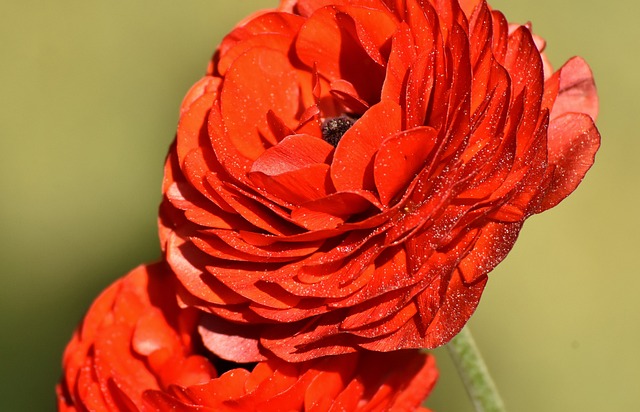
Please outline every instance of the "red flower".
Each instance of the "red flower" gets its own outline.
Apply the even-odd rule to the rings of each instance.
[[[104,291],[95,301],[65,351],[63,363],[65,375],[57,388],[59,411],[209,411],[213,412],[248,411],[351,411],[426,410],[419,406],[434,385],[437,375],[433,358],[416,350],[390,353],[366,352],[337,356],[295,364],[289,364],[276,358],[264,361],[245,369],[246,365],[230,364],[227,372],[217,375],[216,366],[224,365],[214,358],[208,359],[197,338],[196,327],[198,312],[192,309],[180,310],[176,304],[172,281],[164,264],[139,267]]]
[[[449,341],[473,314],[487,280],[487,274],[509,253],[526,218],[556,205],[576,188],[593,162],[601,138],[593,122],[598,105],[592,74],[583,59],[573,58],[554,74],[541,52],[545,44],[525,26],[509,25],[503,15],[480,1],[430,0],[288,0],[276,11],[259,13],[246,20],[224,39],[211,62],[207,75],[190,90],[182,105],[176,144],[172,147],[166,164],[160,222],[161,241],[168,261],[181,284],[180,301],[238,324],[251,324],[244,336],[290,362],[355,351],[358,347],[378,351],[437,346]],[[223,344],[217,354],[234,360]]]

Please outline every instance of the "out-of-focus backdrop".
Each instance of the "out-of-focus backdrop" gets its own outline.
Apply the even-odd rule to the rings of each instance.
[[[93,298],[108,284],[138,264],[159,258],[155,224],[164,156],[174,132],[179,104],[186,91],[201,75],[213,50],[224,34],[249,11],[276,5],[276,1],[184,0],[128,1],[66,0],[50,1],[5,1],[1,7],[0,42],[0,411],[54,411],[54,385],[59,375],[62,349]],[[594,69],[601,99],[600,129],[604,140],[596,162],[579,189],[558,207],[527,222],[514,251],[492,275],[479,309],[470,324],[510,411],[640,411],[640,271],[636,260],[640,241],[640,140],[638,136],[640,113],[640,25],[634,24],[640,9],[634,1],[609,2],[607,6],[576,0],[496,0],[491,3],[513,22],[533,22],[534,30],[548,40],[548,52],[556,68],[572,55],[583,55]],[[466,412],[472,410],[444,349],[435,351],[442,369],[440,381],[428,405],[438,412]]]

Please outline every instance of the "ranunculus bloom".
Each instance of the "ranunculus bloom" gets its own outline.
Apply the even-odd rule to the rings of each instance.
[[[181,285],[179,296],[183,305],[196,307],[234,323],[250,325],[243,337],[292,362],[325,355],[352,352],[360,348],[382,351],[443,345],[455,335],[474,312],[490,272],[510,251],[526,218],[556,205],[576,188],[592,164],[601,139],[594,124],[598,103],[591,71],[583,60],[575,57],[554,73],[542,52],[544,41],[532,34],[529,26],[510,25],[500,12],[491,10],[484,1],[424,0],[286,0],[277,11],[262,12],[247,19],[224,39],[210,64],[207,75],[192,88],[182,104],[177,138],[166,163],[159,231],[165,254]],[[222,356],[234,360],[229,344],[211,348]],[[219,333],[215,327],[203,327],[203,335]]]
[[[185,411],[236,412],[259,411],[427,411],[419,405],[432,389],[438,374],[432,357],[416,350],[410,350],[390,353],[362,352],[291,364],[275,358],[251,366],[222,363],[214,357],[208,358],[196,332],[197,310],[179,309],[173,291],[173,280],[164,264],[139,267],[104,291],[95,301],[66,349],[63,362],[64,376],[57,389],[59,411]],[[217,366],[226,366],[227,371],[218,375]]]

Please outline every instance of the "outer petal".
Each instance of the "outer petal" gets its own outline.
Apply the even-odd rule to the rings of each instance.
[[[556,205],[575,190],[595,161],[595,155],[600,145],[600,135],[591,117],[587,114],[575,113],[567,113],[551,121],[549,128],[549,149],[550,181],[545,191],[543,200],[536,212],[539,213]]]
[[[585,61],[579,57],[574,57],[567,62],[559,71],[559,79],[557,89],[557,95],[551,111],[551,121],[567,112],[584,113],[588,114],[594,121],[597,117],[599,105],[595,83],[591,70]]]

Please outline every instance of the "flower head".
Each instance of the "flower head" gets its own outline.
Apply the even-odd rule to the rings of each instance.
[[[476,308],[490,271],[509,253],[526,218],[556,205],[575,189],[593,163],[600,136],[594,124],[598,104],[592,75],[584,60],[575,57],[554,73],[543,53],[544,41],[533,35],[529,26],[509,25],[505,17],[482,1],[430,0],[285,0],[277,10],[258,13],[241,23],[220,43],[205,77],[194,86],[183,101],[177,136],[166,163],[159,231],[165,255],[180,284],[179,295],[182,305],[195,307],[247,329],[244,340],[259,342],[256,360],[264,348],[289,361],[302,361],[325,355],[354,352],[359,348],[380,351],[443,345],[461,329]],[[216,321],[201,323],[202,336],[217,336]],[[235,360],[229,344],[211,346],[220,356]]]
[[[429,393],[437,378],[437,371],[432,357],[415,350],[390,353],[362,352],[291,364],[276,358],[249,365],[224,362],[208,353],[203,347],[196,332],[198,312],[192,309],[180,309],[175,301],[173,280],[164,264],[139,267],[104,291],[95,301],[65,351],[63,363],[64,375],[57,388],[59,411],[208,411],[222,412],[271,411],[351,411],[390,410],[427,411],[419,406]]]

